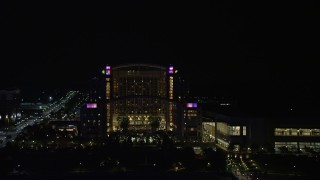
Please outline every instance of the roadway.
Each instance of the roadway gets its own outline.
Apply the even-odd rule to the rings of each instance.
[[[42,118],[35,117],[28,120],[26,120],[16,126],[16,127],[8,129],[9,128],[5,128],[5,130],[0,132],[0,148],[1,148],[5,147],[7,142],[14,140],[20,132],[22,132],[24,128],[28,126],[32,126],[39,123],[44,119]]]
[[[37,117],[33,117],[27,118],[23,120],[18,124],[14,127],[10,127],[10,128],[7,127],[0,130],[0,148],[2,148],[6,146],[7,142],[12,141],[16,138],[19,133],[23,131],[24,128],[28,126],[32,126],[39,123],[43,120],[44,117],[48,117],[52,112],[55,113],[65,106],[66,103],[76,95],[80,92],[78,91],[71,91],[66,94],[66,96],[61,98],[60,100],[53,103],[43,112],[42,116]]]
[[[47,110],[46,108],[42,115],[45,117],[49,115],[51,114],[49,113],[55,113],[59,111],[60,109],[64,107],[67,102],[79,93],[79,91],[71,91],[67,93],[66,96],[61,98],[60,100],[55,102],[48,106]]]

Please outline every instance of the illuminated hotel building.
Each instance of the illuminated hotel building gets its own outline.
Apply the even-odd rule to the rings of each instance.
[[[111,66],[107,65],[104,71],[106,83],[106,92],[105,96],[106,102],[105,109],[106,107],[107,132],[118,131],[122,129],[121,122],[125,119],[129,121],[128,130],[134,130],[145,131],[151,129],[150,123],[155,120],[159,120],[159,127],[156,129],[171,131],[176,130],[177,112],[178,102],[175,100],[179,98],[175,92],[176,80],[175,82],[177,72],[173,66],[164,67],[164,66],[141,64],[129,64],[131,65]]]

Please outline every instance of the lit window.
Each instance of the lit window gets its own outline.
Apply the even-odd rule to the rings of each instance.
[[[243,136],[246,136],[246,126],[243,126]]]
[[[229,129],[229,134],[233,136],[239,136],[240,134],[240,126],[230,126]]]

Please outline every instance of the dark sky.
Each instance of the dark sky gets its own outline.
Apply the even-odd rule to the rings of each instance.
[[[135,1],[110,3],[78,2],[74,3],[22,2],[9,1],[0,3],[1,14],[0,21],[0,63],[1,87],[29,87],[33,88],[78,87],[85,86],[88,79],[98,73],[105,64],[112,64],[138,62],[165,64],[171,63],[176,65],[190,83],[193,91],[201,95],[212,94],[252,95],[257,96],[263,95],[267,97],[284,95],[290,97],[299,94],[308,94],[317,93],[320,74],[319,67],[319,26],[320,19],[319,2],[281,3],[274,4],[239,2],[233,2],[225,0],[216,2],[196,2],[166,3],[160,2],[144,3]]]

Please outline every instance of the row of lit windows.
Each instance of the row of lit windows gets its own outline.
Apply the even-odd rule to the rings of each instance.
[[[129,98],[125,99],[116,101],[115,105],[123,103],[129,103],[140,102],[144,103],[157,104],[159,101],[157,99],[147,98]]]
[[[151,107],[157,107],[160,105],[156,104],[151,104],[140,102],[142,103],[134,103],[130,104],[132,103],[122,104],[115,104],[115,107],[119,107],[130,106],[139,106],[142,107],[140,106],[146,107],[150,106]]]
[[[155,114],[153,115],[159,114],[161,115],[165,113],[159,113],[155,111],[136,111],[122,110],[118,110],[113,113],[115,114],[125,115],[128,114]]]
[[[120,85],[115,85],[113,86],[118,88],[125,89],[130,89],[128,90],[132,89],[130,90],[137,89],[159,89],[156,87],[163,87],[162,84],[140,84],[134,83],[136,84],[129,84],[118,86]]]
[[[164,106],[159,106],[162,104],[148,104],[140,103],[137,103],[133,104],[123,104],[122,106],[120,105],[114,105],[115,108],[122,108],[129,109],[127,108],[142,109],[157,109]]]
[[[137,106],[138,107],[134,107],[130,106],[132,107],[118,107],[114,108],[113,112],[114,111],[115,112],[119,111],[120,112],[126,112],[137,111],[145,113],[153,113],[157,114],[159,113],[163,113],[166,111],[164,110],[159,111],[157,108],[151,107],[142,107],[144,108]]]
[[[140,124],[150,125],[150,120],[151,122],[152,117],[136,117],[138,116],[130,117],[129,115],[129,124],[132,125],[142,125]],[[121,118],[117,117],[119,118],[114,118],[113,121],[113,125],[119,126],[121,121]],[[160,120],[160,125],[165,125],[166,123],[165,118],[163,117],[161,118],[160,116],[159,122]]]
[[[299,150],[304,151],[308,151],[312,150],[315,151],[320,152],[320,142],[275,142],[275,151],[281,151],[283,149],[287,149],[289,151],[295,151],[299,149]]]
[[[135,74],[121,73],[115,72],[113,73],[113,77],[121,82],[143,82],[141,81],[148,82],[153,81],[158,79],[165,80],[165,76],[166,77],[164,73],[157,73],[159,72],[153,73],[156,71],[144,72],[140,71],[140,72]]]
[[[169,85],[169,99],[173,99],[173,78],[174,77],[170,76],[169,83],[170,87]]]
[[[171,102],[169,102],[169,114],[170,112],[169,118],[170,124],[173,123],[173,103]]]
[[[145,82],[144,83],[142,78],[142,80],[139,80],[143,83],[138,82],[140,81],[135,79],[130,78],[126,79],[127,78],[123,78],[117,79],[119,78],[114,78],[114,95],[115,97],[133,95],[146,95],[153,96],[157,95],[160,96],[165,97],[166,87],[164,78],[153,78],[151,82],[151,80]]]
[[[164,106],[159,106],[159,104],[148,105],[140,103],[138,104],[125,104],[121,106],[117,105],[114,106],[115,109],[134,109],[145,110],[143,109],[148,110],[152,110],[163,111],[164,108],[161,108]]]
[[[83,124],[84,127],[88,125],[93,126],[100,126],[101,124],[100,125],[100,120],[98,120],[98,123],[96,120],[90,121],[89,119],[87,123],[88,124],[84,123]]]
[[[107,83],[106,84],[106,99],[110,99],[110,78],[106,78]]]
[[[320,129],[313,129],[293,128],[275,128],[275,133],[274,131],[275,136],[320,136]]]
[[[158,87],[166,85],[164,81],[155,80],[152,82],[146,82],[140,83],[134,82],[118,83],[117,84],[114,80],[114,86],[119,87],[133,88],[142,87]]]
[[[241,134],[241,130],[240,126],[229,126],[229,135],[236,136],[240,136]],[[243,126],[242,129],[242,135],[245,136],[246,136],[246,126]]]
[[[159,101],[153,99],[137,98],[138,99],[133,99],[127,100],[129,99],[124,100],[120,100],[114,103],[114,107],[113,112],[116,114],[137,113],[149,113],[154,114],[165,113],[166,111],[166,106],[165,102],[161,101],[158,103]]]
[[[107,103],[106,110],[107,110],[106,114],[107,112],[107,127],[111,126],[110,125],[109,123],[111,118],[110,109],[110,103]]]
[[[189,114],[185,114],[185,117],[187,115],[189,117],[196,117],[198,115],[194,113],[187,113]]]
[[[97,123],[96,122],[100,123],[100,120],[92,120],[87,120],[88,123],[90,123],[90,121],[93,123]]]
[[[121,91],[115,91],[114,95],[112,96],[116,98],[117,98],[125,96],[153,96],[166,97],[164,91],[155,91],[157,90],[151,91],[142,91],[142,92],[135,90],[125,90]]]
[[[230,136],[239,136],[241,135],[246,136],[247,133],[246,126],[242,126],[242,133],[241,130],[241,126],[230,126],[225,123],[218,122],[217,125],[217,131],[222,134]]]

